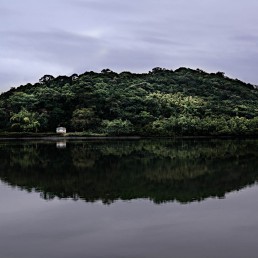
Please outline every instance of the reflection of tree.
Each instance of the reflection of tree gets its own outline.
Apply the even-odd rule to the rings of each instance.
[[[24,145],[20,147],[22,148],[15,148],[12,150],[12,154],[10,158],[10,166],[13,167],[20,166],[18,167],[24,168],[33,167],[39,163],[42,163],[37,150],[37,146],[33,145]]]
[[[163,166],[161,163],[161,166],[156,166],[146,173],[146,177],[151,180],[159,182],[159,181],[174,180],[184,180],[188,178],[193,178],[204,175],[205,174],[210,172],[205,164],[201,165],[202,164],[181,164],[178,166],[174,165],[170,166]]]
[[[224,196],[226,192],[240,189],[255,182],[258,178],[258,155],[257,151],[258,141],[248,140],[244,141],[216,140],[202,141],[144,140],[139,141],[81,142],[68,142],[66,149],[56,149],[55,144],[38,143],[0,143],[0,176],[1,180],[30,191],[33,189],[40,192],[42,197],[46,199],[51,199],[55,197],[77,199],[81,198],[87,201],[93,201],[101,199],[104,203],[109,203],[116,199],[149,198],[158,203],[166,201],[176,200],[182,202],[188,202],[214,196]]]
[[[78,147],[80,148],[74,147],[71,152],[73,161],[73,165],[77,168],[84,168],[84,169],[89,167],[93,167],[95,163],[96,157],[93,152],[89,149],[84,147]]]

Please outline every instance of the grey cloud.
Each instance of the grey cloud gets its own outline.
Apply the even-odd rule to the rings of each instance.
[[[237,43],[241,43],[245,44],[246,43],[257,44],[258,40],[258,32],[256,35],[248,34],[237,35],[231,38],[231,40],[237,42]]]
[[[141,40],[147,43],[157,45],[157,44],[163,46],[163,45],[176,46],[184,46],[188,45],[186,43],[182,43],[178,41],[173,41],[173,39],[170,39],[165,37],[153,36],[149,36],[145,35],[141,37]]]
[[[10,47],[14,49],[13,54],[19,57],[23,58],[27,55],[27,58],[37,59],[40,61],[57,62],[69,62],[74,65],[78,62],[82,62],[85,57],[87,56],[94,59],[94,54],[97,54],[101,50],[101,45],[98,39],[92,37],[86,36],[77,35],[73,33],[62,31],[51,31],[49,32],[22,32],[2,33],[5,38],[5,45]]]
[[[130,2],[120,1],[121,0],[105,1],[106,2],[99,0],[89,0],[85,1],[81,0],[66,0],[72,7],[76,6],[80,8],[92,9],[98,12],[102,10],[104,12],[110,11],[116,13],[120,12],[121,11],[126,11],[124,12],[132,11],[137,9],[137,7],[132,7],[134,6],[130,5]]]
[[[147,71],[151,69],[153,63],[158,63],[159,55],[155,54],[156,53],[151,53],[145,49],[136,49],[130,48],[132,49],[113,49],[108,52],[104,60],[103,61],[104,66],[106,67],[110,67],[116,71],[120,72],[124,70],[128,70],[136,72],[139,72],[143,70]],[[123,61],[126,60],[126,62]]]
[[[1,17],[6,16],[13,14],[8,8],[6,8],[0,7],[0,16],[3,16]]]
[[[10,72],[9,74],[4,72],[0,72],[1,83],[2,85],[6,85],[6,87],[4,88],[1,87],[0,89],[0,93],[6,90],[7,90],[12,87],[16,87],[18,85],[16,85],[12,83],[11,84],[12,79],[12,75]]]
[[[94,48],[98,47],[98,39],[88,36],[82,35],[78,35],[74,33],[57,30],[53,31],[43,32],[32,31],[34,32],[13,32],[1,33],[4,35],[6,44],[7,44],[17,50],[23,51],[28,50],[37,52],[41,54],[41,57],[49,53],[53,54],[59,51],[63,48],[67,53],[64,52],[63,55],[68,54],[70,59],[74,53],[72,50],[77,50],[82,46],[86,48],[89,47],[91,51]]]
[[[22,84],[26,80],[33,82],[46,73],[55,75],[90,70],[99,71],[105,67],[119,71],[128,70],[143,72],[157,66],[172,68],[183,66],[198,68],[209,71],[223,71],[232,76],[257,84],[258,76],[253,67],[258,61],[257,53],[258,35],[256,28],[258,21],[256,13],[258,2],[254,0],[245,2],[229,0],[222,5],[214,0],[196,0],[192,2],[184,0],[160,0],[123,1],[117,0],[58,0],[54,1],[46,0],[40,0],[36,2],[31,0],[17,1],[2,0],[0,10],[0,80],[1,90],[5,90],[15,83]]]

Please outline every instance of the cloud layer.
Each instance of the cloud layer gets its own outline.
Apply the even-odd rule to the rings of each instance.
[[[29,82],[35,82],[45,74],[54,74],[52,75],[79,73],[88,70],[100,71],[104,68],[109,68],[116,71],[130,70],[136,72],[145,72],[157,66],[173,69],[183,66],[202,69],[208,71],[224,71],[226,75],[253,83],[258,85],[258,74],[256,70],[258,63],[258,32],[257,28],[258,20],[256,13],[258,2],[254,0],[240,1],[228,0],[220,3],[214,0],[196,0],[192,1],[184,0],[142,0],[138,1],[130,0],[35,0],[0,0],[0,91],[8,90],[12,86],[16,86]]]

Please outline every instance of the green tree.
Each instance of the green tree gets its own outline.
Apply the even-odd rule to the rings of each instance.
[[[10,118],[9,114],[6,109],[0,107],[0,130],[2,130],[7,127],[9,126],[9,122]]]
[[[14,112],[18,112],[23,107],[30,109],[34,108],[37,104],[39,100],[34,94],[30,94],[23,92],[16,92],[11,96],[9,97],[8,102],[8,107]]]
[[[14,126],[10,127],[10,117],[20,112],[23,107],[30,112],[38,114],[36,119],[40,124],[40,131],[54,131],[57,126],[61,126],[80,131],[87,130],[97,132],[104,131],[115,136],[115,132],[126,134],[132,134],[131,129],[135,134],[144,135],[170,136],[177,135],[258,135],[257,125],[258,109],[258,90],[251,85],[237,80],[228,78],[222,72],[210,74],[199,69],[195,70],[184,68],[180,68],[174,71],[156,67],[151,72],[139,74],[127,72],[117,73],[105,68],[101,73],[88,72],[78,75],[54,77],[50,75],[43,76],[38,83],[22,85],[0,95],[0,131],[17,130],[26,130],[19,127],[23,123],[11,121]]]
[[[71,122],[72,127],[76,130],[80,131],[84,131],[90,128],[95,124],[96,124],[97,120],[95,116],[95,113],[92,108],[80,108],[82,109],[77,109],[73,112]]]
[[[114,119],[116,120],[109,121],[107,120],[103,121],[102,125],[103,127],[104,132],[108,134],[109,135],[128,135],[132,133],[133,131],[133,126],[131,122],[127,120],[124,121],[120,119]]]
[[[14,113],[10,119],[11,123],[11,127],[15,130],[21,130],[26,132],[30,132],[33,131],[37,132],[39,127],[40,127],[40,122],[39,124],[38,117],[39,117],[37,113],[30,112],[28,111],[24,108],[22,108],[21,111],[15,114]]]

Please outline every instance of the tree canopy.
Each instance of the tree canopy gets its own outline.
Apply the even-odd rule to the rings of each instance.
[[[207,73],[199,69],[195,70],[186,68],[180,68],[175,71],[157,67],[146,73],[139,74],[128,72],[115,73],[109,69],[103,69],[100,73],[88,72],[79,75],[63,76],[55,77],[51,75],[46,75],[39,79],[39,83],[22,85],[0,95],[0,131],[28,131],[53,132],[57,126],[65,126],[70,131],[100,133],[108,135],[130,135],[165,136],[190,135],[258,135],[258,91],[255,86],[238,80],[226,77],[223,72]],[[18,118],[27,112],[28,119],[24,120]]]

